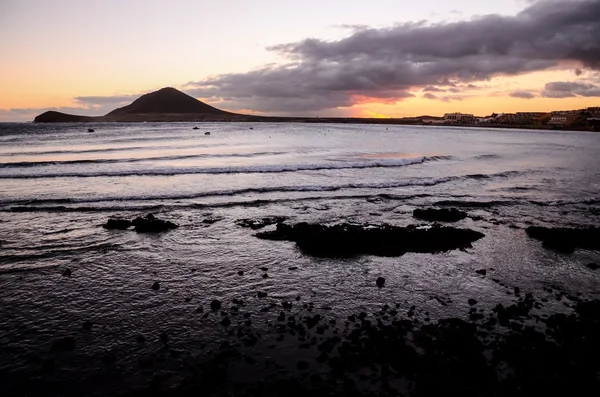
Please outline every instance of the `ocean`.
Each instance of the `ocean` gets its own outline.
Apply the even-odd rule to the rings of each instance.
[[[111,395],[153,387],[174,388],[189,380],[192,365],[214,355],[251,318],[256,344],[242,346],[244,360],[227,368],[228,385],[253,379],[266,379],[284,371],[296,375],[301,358],[311,363],[314,374],[327,365],[310,361],[312,350],[289,337],[278,341],[277,325],[281,301],[292,302],[295,309],[335,321],[361,311],[371,313],[385,304],[424,322],[469,315],[471,297],[483,311],[515,300],[514,288],[549,297],[539,313],[549,315],[570,309],[548,291],[549,287],[595,300],[600,296],[600,274],[586,265],[600,262],[599,252],[579,249],[570,255],[549,250],[525,233],[527,226],[574,227],[600,226],[600,134],[588,132],[482,129],[478,128],[333,124],[225,123],[203,124],[180,123],[32,124],[0,124],[0,392],[35,395]],[[240,226],[240,220],[282,217],[288,225],[303,222],[331,225],[343,223],[404,226],[425,223],[413,218],[415,208],[458,208],[470,216],[451,226],[473,229],[486,235],[470,248],[439,253],[408,253],[399,257],[320,258],[305,254],[292,242],[256,239],[257,230]],[[102,226],[110,217],[133,218],[149,214],[178,224],[180,228],[152,235],[128,230],[106,230]],[[217,298],[228,311],[233,299],[245,301],[231,314],[210,313],[210,302]],[[56,354],[53,343],[59,338],[73,338],[76,347]],[[374,286],[378,276],[386,279],[384,289]],[[233,320],[232,326],[221,325],[224,315]],[[487,278],[475,272],[487,268]],[[150,288],[157,281],[161,289]]]

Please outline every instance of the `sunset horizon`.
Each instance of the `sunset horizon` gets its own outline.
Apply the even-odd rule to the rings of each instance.
[[[122,20],[121,13],[135,6],[112,3],[90,5],[91,10],[71,1],[63,0],[56,8],[36,1],[6,3],[1,33],[14,39],[0,44],[0,49],[7,59],[0,77],[0,121],[29,121],[47,109],[96,117],[129,103],[141,95],[170,85],[208,104],[230,112],[269,116],[316,117],[379,117],[394,118],[462,112],[483,116],[501,112],[505,113],[580,109],[600,105],[600,47],[594,40],[599,28],[595,16],[600,10],[599,0],[554,1],[544,0],[529,2],[515,0],[494,8],[478,6],[468,0],[447,6],[430,0],[402,14],[400,21],[392,11],[400,8],[389,1],[390,12],[375,14],[357,4],[357,10],[318,15],[312,24],[302,19],[283,31],[281,15],[292,12],[311,15],[319,10],[318,2],[309,2],[303,8],[262,4],[244,18],[237,15],[219,25],[214,21],[197,22],[189,16],[200,10],[190,1],[179,1],[177,9],[159,5],[148,6],[124,24],[111,29],[100,20],[85,17],[94,11],[117,23]],[[216,15],[233,2],[228,5],[208,7],[203,13]],[[54,18],[61,27],[45,27],[41,18]],[[239,35],[221,27],[234,24]],[[83,53],[67,52],[78,47]]]

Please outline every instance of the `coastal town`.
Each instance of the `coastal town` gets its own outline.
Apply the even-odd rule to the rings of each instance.
[[[589,107],[584,109],[574,110],[560,110],[548,112],[527,112],[505,113],[494,113],[488,116],[482,117],[478,117],[472,114],[464,113],[448,113],[441,117],[426,117],[422,118],[422,123],[430,125],[453,125],[476,126],[528,128],[568,129],[583,130],[600,130],[600,107]]]

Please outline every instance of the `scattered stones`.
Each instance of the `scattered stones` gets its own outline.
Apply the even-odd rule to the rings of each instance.
[[[67,268],[62,272],[62,276],[66,277],[70,277],[72,275],[72,271],[68,268]]]
[[[485,269],[479,269],[481,270],[476,270],[476,273],[483,276],[486,276],[487,272],[487,270]]]
[[[417,219],[432,222],[456,222],[466,218],[468,214],[455,208],[443,209],[436,209],[431,208],[427,209],[415,209],[413,212],[413,217]]]
[[[463,249],[472,247],[471,243],[484,237],[484,234],[468,229],[459,229],[434,225],[428,228],[421,228],[414,225],[406,227],[399,227],[387,225],[375,226],[369,225],[361,226],[349,224],[342,224],[331,226],[327,226],[316,224],[301,223],[294,225],[287,225],[279,222],[275,231],[257,233],[256,237],[263,239],[281,241],[295,241],[298,247],[305,253],[319,257],[351,257],[363,254],[383,256],[400,256],[407,252],[428,253],[444,252],[455,249]]]
[[[160,288],[160,283],[157,281],[153,283],[151,287],[154,290],[159,290]]]
[[[70,336],[66,337],[65,337],[58,339],[52,343],[51,350],[54,353],[60,352],[73,351],[74,350],[76,346],[76,342],[74,337]]]
[[[382,288],[384,286],[385,282],[385,278],[381,277],[378,277],[376,281],[376,283],[377,287]]]
[[[546,248],[565,253],[573,253],[576,248],[581,248],[591,250],[600,250],[600,227],[574,228],[550,228],[530,226],[526,230],[527,235],[532,238],[542,241],[542,245]]]
[[[220,301],[216,299],[212,301],[210,305],[212,311],[215,312],[219,310],[220,310],[221,306],[222,306]]]

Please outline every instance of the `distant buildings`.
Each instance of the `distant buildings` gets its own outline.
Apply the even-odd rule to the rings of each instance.
[[[565,128],[581,130],[600,130],[600,107],[589,107],[585,109],[573,110],[560,110],[549,112],[527,112],[505,113],[493,113],[492,115],[484,117],[476,117],[472,114],[468,114],[459,112],[445,114],[443,118],[429,117],[425,117],[421,120],[423,124],[472,125],[524,128]]]
[[[456,112],[458,113],[448,113],[444,115],[444,123],[449,124],[472,124],[475,122],[475,118],[473,114],[467,114]]]

